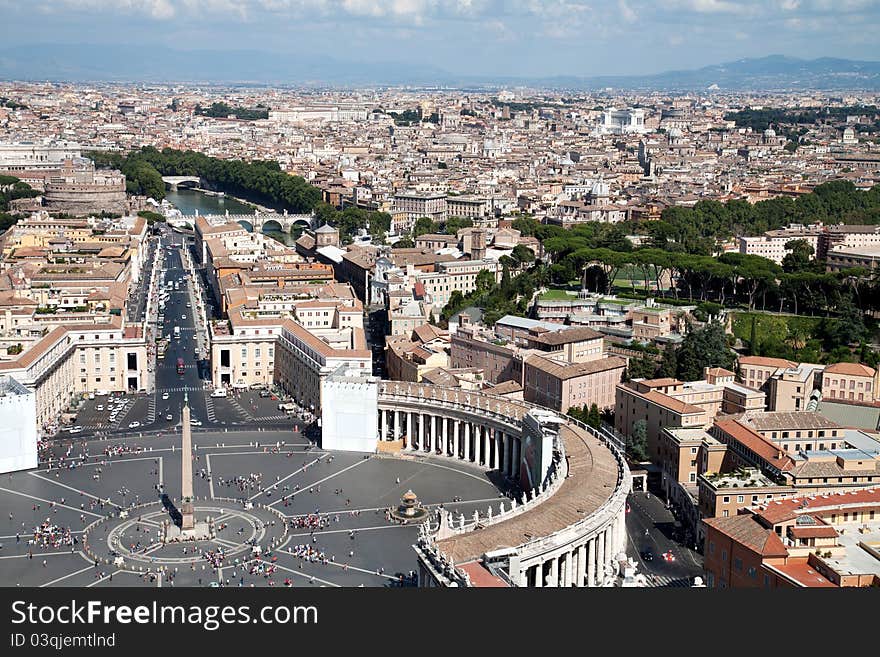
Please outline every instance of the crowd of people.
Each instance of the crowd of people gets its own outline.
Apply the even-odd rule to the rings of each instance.
[[[78,542],[70,527],[62,527],[53,523],[48,518],[40,524],[34,527],[32,538],[28,540],[28,544],[42,548],[52,548],[56,549],[64,547],[72,547]]]

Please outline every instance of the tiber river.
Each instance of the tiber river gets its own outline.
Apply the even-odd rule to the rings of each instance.
[[[253,214],[253,208],[232,198],[207,195],[201,192],[183,187],[176,190],[167,190],[165,198],[185,215],[193,215],[197,212],[202,215],[217,214],[224,214],[228,210],[230,214]],[[268,230],[263,233],[289,245],[293,245],[293,240],[290,235],[279,231]]]

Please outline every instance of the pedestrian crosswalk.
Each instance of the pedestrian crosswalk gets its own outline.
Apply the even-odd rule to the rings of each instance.
[[[292,420],[291,416],[286,414],[278,414],[280,415],[264,416],[252,418],[254,422],[267,422],[288,421]]]
[[[155,395],[149,398],[148,412],[147,415],[147,423],[153,423],[156,418],[156,399]]]
[[[205,402],[207,419],[210,423],[215,421],[215,413],[213,399],[206,393],[204,393]]]
[[[211,388],[210,384],[206,383],[200,386],[182,386],[161,388],[157,390],[158,393],[169,392],[201,392],[210,388]]]
[[[254,419],[240,403],[235,399],[230,397],[229,401],[233,408],[239,416],[243,419],[248,420],[252,420]]]
[[[689,577],[674,577],[663,575],[653,575],[649,581],[649,586],[661,588],[686,587],[693,587],[693,578]]]

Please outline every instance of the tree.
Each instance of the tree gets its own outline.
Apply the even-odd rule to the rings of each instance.
[[[785,247],[789,252],[783,257],[782,264],[783,271],[787,273],[794,273],[806,270],[811,268],[812,258],[814,251],[813,247],[804,239],[797,239],[786,242]]]
[[[601,417],[599,409],[597,403],[592,403],[589,410],[586,422],[586,424],[594,428],[599,429],[601,426]]]
[[[424,234],[436,233],[436,227],[433,221],[428,217],[421,217],[416,220],[412,233],[414,239]]]
[[[683,381],[692,381],[702,379],[704,367],[722,367],[728,369],[732,369],[734,365],[734,355],[728,346],[724,326],[718,322],[712,322],[700,329],[694,330],[687,334],[678,349],[676,354],[678,362],[677,371],[678,378]]]
[[[534,236],[537,230],[541,225],[540,221],[529,215],[524,215],[513,220],[512,224],[512,228],[519,231],[523,237]]]
[[[477,275],[475,281],[475,287],[477,292],[480,293],[486,292],[495,285],[495,274],[489,270],[483,269]]]
[[[657,369],[657,364],[654,360],[647,352],[642,352],[638,358],[630,359],[627,370],[627,375],[629,379],[649,379],[654,378],[654,374]],[[674,367],[673,374],[674,376]]]
[[[627,438],[626,445],[626,449],[627,453],[633,461],[641,462],[648,459],[647,444],[647,422],[643,419],[639,419],[633,425],[633,429],[631,435]]]
[[[659,378],[674,378],[678,372],[678,354],[676,348],[670,344],[664,350],[660,365],[656,370],[655,376]]]
[[[414,248],[415,244],[412,238],[408,236],[404,236],[394,244],[394,248]]]
[[[470,218],[453,217],[449,217],[444,226],[444,233],[450,235],[457,235],[458,231],[464,228],[473,227],[473,222]]]
[[[517,244],[513,249],[511,255],[514,260],[521,264],[528,264],[534,262],[536,258],[533,251],[523,244]]]

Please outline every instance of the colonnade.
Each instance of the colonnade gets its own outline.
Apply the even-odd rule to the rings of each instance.
[[[509,477],[518,474],[521,451],[520,437],[507,427],[489,425],[464,418],[419,411],[379,408],[379,424],[380,440],[402,440],[404,452],[419,452],[436,454],[471,462],[491,470],[498,470]]]
[[[622,512],[617,512],[610,523],[605,524],[599,531],[582,538],[572,544],[537,557],[524,559],[519,585],[533,587],[594,587],[603,586],[607,577],[617,571],[613,566],[615,559],[626,548],[625,517]]]

